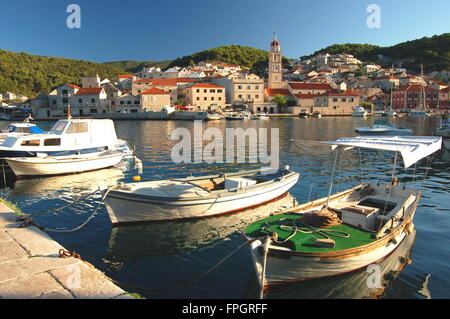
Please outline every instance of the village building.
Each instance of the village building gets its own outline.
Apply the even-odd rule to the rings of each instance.
[[[393,105],[395,110],[402,109],[412,109],[420,107],[431,108],[435,108],[438,106],[439,96],[439,91],[435,89],[430,88],[419,85],[409,85],[407,86],[401,87],[397,90],[393,92]]]
[[[178,90],[188,86],[191,84],[197,82],[193,79],[185,78],[175,78],[165,79],[163,78],[157,79],[140,79],[133,81],[132,88],[132,95],[138,95],[152,87],[155,87],[161,90],[167,91],[170,95],[170,105],[174,105],[178,99]]]
[[[195,107],[200,111],[205,111],[221,109],[225,108],[226,104],[226,87],[208,83],[196,83],[180,90],[180,94],[185,100],[187,105],[191,105]]]
[[[171,105],[170,98],[170,93],[160,89],[152,87],[147,90],[141,93],[141,99],[140,103],[143,111],[161,111],[165,107]]]
[[[322,115],[329,116],[348,116],[352,115],[354,107],[359,106],[360,102],[360,92],[347,91],[342,93],[338,92],[327,92],[319,95],[314,98],[314,107],[310,108],[310,113],[318,112]]]
[[[252,103],[258,103],[256,104],[264,103],[264,80],[254,74],[240,72],[228,75],[229,76],[211,78],[210,82],[217,85],[225,87],[226,97],[226,103],[233,105],[242,105]]]

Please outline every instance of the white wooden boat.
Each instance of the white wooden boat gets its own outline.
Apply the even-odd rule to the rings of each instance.
[[[407,188],[398,184],[394,177],[391,184],[384,185],[377,183],[364,183],[331,196],[331,186],[327,197],[311,201],[262,219],[247,226],[244,231],[244,236],[251,242],[251,252],[259,282],[262,287],[284,283],[339,275],[361,269],[382,260],[396,250],[403,240],[413,229],[413,219],[421,194],[420,190]],[[354,147],[390,151],[401,154],[405,168],[440,149],[442,141],[440,137],[358,137],[345,138],[332,142],[295,141],[294,149],[305,151],[311,148],[311,154],[315,155],[335,149],[342,151]],[[398,160],[396,155],[394,163]]]
[[[369,135],[400,136],[408,136],[413,135],[413,131],[411,129],[403,128],[398,128],[393,125],[374,124],[373,126],[358,127],[354,130],[361,135]]]
[[[365,117],[369,114],[368,113],[363,107],[357,106],[358,107],[353,107],[352,117]]]
[[[101,169],[113,166],[117,164],[122,160],[123,156],[122,152],[107,150],[103,150],[90,153],[53,156],[40,155],[36,157],[25,157],[3,158],[11,168],[16,176],[33,176],[56,175],[76,173]]]
[[[76,151],[85,149],[100,148],[105,148],[111,150],[119,150],[125,152],[132,152],[126,141],[118,139],[116,133],[113,121],[108,119],[75,119],[71,118],[57,121],[49,132],[42,134],[34,134],[18,135],[7,137],[0,145],[0,157],[35,157],[37,153],[44,153],[48,155],[56,154],[61,152]]]
[[[268,202],[286,193],[299,180],[299,174],[284,168],[273,174],[261,174],[260,170],[243,171],[234,173],[166,180],[124,184],[113,189],[106,194],[105,203],[110,219],[113,224],[136,222],[172,220],[208,217],[238,211]]]

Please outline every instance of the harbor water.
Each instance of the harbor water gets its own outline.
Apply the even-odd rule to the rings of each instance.
[[[249,249],[243,248],[199,282],[183,285],[199,276],[243,243],[242,229],[252,220],[290,206],[327,195],[334,158],[333,154],[314,157],[290,153],[288,149],[290,139],[329,140],[356,135],[354,128],[372,124],[376,118],[326,117],[320,119],[274,118],[269,120],[219,121],[203,122],[203,129],[214,127],[225,133],[225,128],[279,128],[280,163],[302,174],[300,180],[287,195],[265,205],[231,215],[198,220],[174,222],[161,222],[112,227],[105,208],[101,207],[94,218],[79,231],[59,233],[53,232],[48,234],[69,250],[74,251],[114,280],[126,291],[137,293],[147,298],[258,298],[259,288]],[[379,265],[382,276],[381,285],[371,285],[371,273],[367,269],[337,277],[290,284],[271,288],[265,297],[273,298],[450,298],[450,269],[447,264],[450,259],[450,161],[449,151],[442,150],[435,154],[426,181],[426,160],[407,170],[397,169],[397,177],[407,187],[424,188],[414,221],[415,230],[396,252]],[[146,181],[233,171],[260,167],[259,163],[219,164],[175,164],[171,157],[172,148],[177,142],[170,139],[173,130],[180,126],[194,132],[194,121],[115,121],[117,136],[136,146],[136,156],[142,160],[144,169],[140,180]],[[26,213],[34,214],[67,205],[82,194],[93,192],[101,185],[113,185],[119,182],[131,182],[138,171],[125,163],[122,167],[66,176],[17,180],[5,175],[2,181],[2,196],[14,203]],[[389,181],[394,157],[392,153],[369,151],[348,150],[338,161],[333,192],[341,191],[362,181]],[[93,196],[61,211],[33,218],[37,223],[48,228],[63,230],[74,228],[86,221],[100,201],[101,197],[98,193]],[[416,118],[404,117],[391,120],[393,124],[413,129],[415,135],[432,135],[439,122],[439,117]],[[37,122],[40,127],[48,131],[53,122]],[[250,159],[258,150],[247,148]],[[7,122],[1,122],[0,129],[6,128]],[[180,285],[177,289],[163,289]]]

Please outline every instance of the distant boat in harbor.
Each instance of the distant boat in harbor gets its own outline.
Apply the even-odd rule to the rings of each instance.
[[[309,118],[309,114],[305,112],[301,112],[300,114],[299,112],[299,118]]]
[[[250,118],[253,120],[267,120],[271,118],[265,113],[258,113],[254,115]]]
[[[355,107],[353,107],[352,117],[365,117],[369,114],[368,113],[363,107],[357,106]]]
[[[222,120],[224,117],[219,114],[215,113],[208,113],[207,116],[206,120]]]
[[[381,135],[406,136],[413,135],[413,131],[411,129],[403,128],[398,128],[393,125],[374,124],[373,126],[358,127],[354,130],[361,135]]]

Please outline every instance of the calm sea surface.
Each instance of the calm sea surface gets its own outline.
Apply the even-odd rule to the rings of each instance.
[[[278,118],[265,121],[215,121],[203,123],[203,128],[215,127],[224,132],[227,127],[279,128],[280,142],[280,162],[301,173],[301,179],[286,197],[257,208],[228,216],[192,221],[156,223],[117,227],[112,227],[103,205],[96,217],[81,230],[69,233],[49,233],[53,238],[71,251],[75,251],[111,278],[118,281],[125,290],[150,298],[258,298],[258,284],[249,250],[243,248],[200,282],[177,289],[157,291],[135,287],[160,288],[175,286],[194,279],[243,243],[241,231],[252,220],[293,204],[295,198],[299,203],[326,195],[334,156],[309,157],[287,152],[290,138],[307,139],[333,139],[355,135],[354,130],[356,126],[373,124],[374,118],[367,119],[346,117],[313,119]],[[370,273],[365,270],[339,277],[293,284],[274,288],[269,291],[267,298],[358,298],[378,296],[382,298],[450,298],[450,176],[449,155],[447,151],[439,151],[435,156],[414,221],[416,230],[391,257],[380,264],[383,275],[382,289],[369,289],[367,284]],[[256,168],[258,164],[174,164],[171,159],[171,147],[178,142],[169,140],[174,128],[183,127],[193,131],[194,123],[187,121],[119,121],[115,123],[118,136],[136,146],[137,155],[144,163],[143,181],[163,179],[215,172],[226,172],[246,168]],[[137,172],[132,166],[69,176],[7,181],[3,196],[16,203],[25,213],[36,213],[63,206],[72,201],[80,194],[95,190],[100,185],[113,185],[119,181],[130,182]],[[334,192],[367,180],[389,180],[394,154],[362,150],[362,167],[357,151],[351,150],[339,161]],[[38,223],[49,228],[70,229],[82,224],[90,215],[101,199],[98,195],[61,212],[34,218]],[[439,117],[424,118],[401,118],[393,120],[396,125],[413,128],[415,135],[431,135],[439,122]],[[408,186],[420,187],[425,173],[426,161],[422,161],[415,169],[397,170],[398,178]],[[42,129],[50,129],[52,122],[39,122]],[[2,121],[0,129],[8,124]],[[249,153],[254,154],[255,150],[250,148]]]

